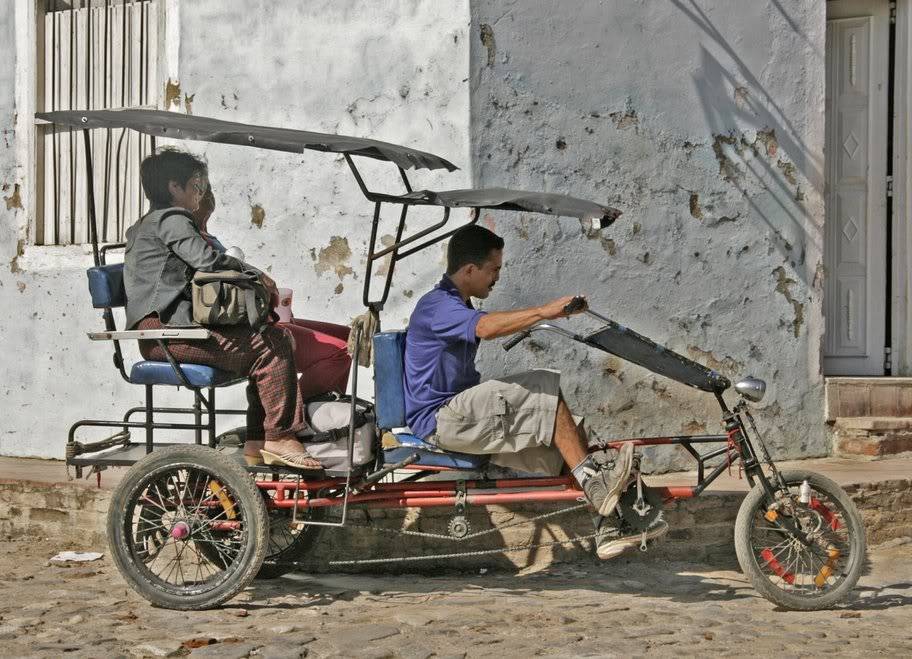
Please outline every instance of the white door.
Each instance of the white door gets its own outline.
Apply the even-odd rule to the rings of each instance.
[[[826,318],[824,370],[827,375],[884,375],[886,278],[886,161],[889,4],[887,0],[838,0],[827,4],[826,63],[826,204],[824,257],[825,271],[824,309]]]

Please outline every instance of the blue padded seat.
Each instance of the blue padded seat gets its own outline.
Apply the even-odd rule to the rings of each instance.
[[[404,383],[403,378],[404,368],[405,330],[378,332],[373,339],[375,394],[375,410],[378,427],[384,430],[406,427]],[[414,435],[406,433],[394,433],[400,446],[383,450],[385,462],[391,464],[405,459],[416,452],[420,455],[417,465],[425,466],[446,467],[456,469],[477,469],[487,464],[490,456],[445,452]]]
[[[89,288],[94,308],[114,308],[126,306],[126,297],[123,279],[124,263],[91,267],[87,271]],[[166,385],[179,386],[183,384],[167,361],[140,361],[133,365],[130,374],[130,382],[135,384]],[[216,387],[247,379],[206,365],[183,363],[181,367],[190,384],[196,387]]]
[[[183,384],[169,363],[165,361],[140,361],[133,365],[130,374],[130,382],[136,384],[167,385],[182,386]],[[246,378],[205,365],[185,363],[180,363],[181,367],[190,384],[197,387],[213,387],[222,386],[232,382],[245,380]]]
[[[123,307],[126,303],[126,297],[123,279],[123,273],[124,267],[123,263],[92,267],[87,270],[89,288],[94,308],[106,308]]]
[[[394,433],[401,446],[384,450],[385,462],[391,464],[405,459],[417,452],[419,456],[419,460],[416,464],[423,466],[448,467],[447,468],[468,470],[480,468],[487,464],[489,460],[489,455],[475,455],[453,452],[445,452],[414,435],[403,433]]]
[[[373,338],[375,397],[375,408],[378,428],[387,429],[406,427],[405,413],[404,374],[404,356],[406,332],[403,330],[378,332]]]

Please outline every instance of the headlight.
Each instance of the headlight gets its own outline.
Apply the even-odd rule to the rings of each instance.
[[[737,382],[734,386],[737,392],[746,399],[754,402],[758,402],[762,400],[766,391],[766,383],[761,379],[749,376]]]

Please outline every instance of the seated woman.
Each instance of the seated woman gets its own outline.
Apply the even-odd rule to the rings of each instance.
[[[249,265],[214,249],[201,235],[192,217],[208,188],[207,164],[191,154],[172,149],[162,149],[143,160],[140,171],[143,189],[152,209],[127,230],[124,281],[127,296],[126,328],[143,330],[194,326],[189,288],[194,272],[198,270],[208,272],[229,269],[252,269]],[[306,428],[303,401],[297,389],[291,343],[284,331],[276,327],[266,327],[261,333],[240,325],[236,326],[209,327],[211,338],[200,341],[171,341],[167,346],[177,362],[205,364],[234,374],[248,376],[247,441],[244,448],[245,459],[251,464],[263,462],[313,469],[322,467],[306,450],[296,435]],[[167,358],[162,349],[153,341],[140,341],[140,351],[145,359],[163,361]],[[275,284],[263,273],[263,281],[275,294]]]
[[[350,329],[346,326],[325,322],[300,319],[292,316],[288,322],[280,322],[276,324],[290,334],[293,342],[295,367],[299,374],[298,387],[301,395],[304,400],[329,392],[346,393],[352,360],[347,350],[347,345]],[[193,216],[201,235],[216,250],[222,253],[227,251],[223,244],[208,231],[208,222],[215,206],[215,199],[210,186],[206,192]]]

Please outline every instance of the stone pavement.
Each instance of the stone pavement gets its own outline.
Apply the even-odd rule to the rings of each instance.
[[[595,565],[555,567],[533,575],[521,576],[494,571],[445,576],[366,576],[326,574],[314,577],[296,575],[256,584],[222,609],[190,613],[155,609],[129,590],[107,558],[70,567],[47,563],[48,558],[63,548],[106,550],[102,547],[65,546],[47,541],[0,541],[0,655],[7,657],[147,657],[188,655],[192,657],[393,657],[668,656],[695,655],[804,657],[809,656],[912,656],[912,544],[895,540],[871,551],[871,567],[848,603],[834,610],[806,613],[781,611],[757,595],[740,573],[704,563],[672,562],[633,556]]]

